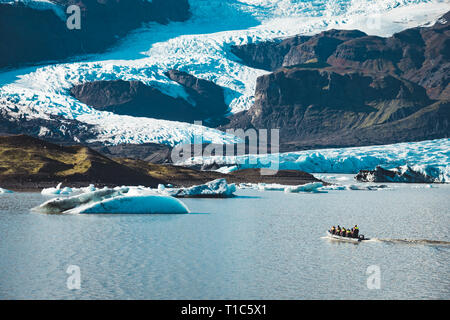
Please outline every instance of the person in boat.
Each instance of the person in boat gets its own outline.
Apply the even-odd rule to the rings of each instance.
[[[355,225],[353,229],[353,236],[354,238],[358,238],[359,236],[359,229],[357,225]]]
[[[342,227],[341,231],[339,235],[344,237],[346,233],[346,231],[345,227]]]
[[[346,232],[345,236],[351,238],[352,237],[352,233],[350,229],[347,229]]]
[[[335,235],[339,235],[341,231],[341,226],[340,228],[339,224],[335,232]]]
[[[330,233],[333,234],[335,234],[336,229],[335,226],[332,226],[331,230],[330,228]]]

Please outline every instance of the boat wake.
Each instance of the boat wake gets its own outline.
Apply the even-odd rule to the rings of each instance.
[[[450,246],[450,242],[448,241],[435,240],[421,239],[386,239],[372,238],[368,241],[374,241],[390,243],[399,244],[410,244],[429,245]]]
[[[426,245],[445,246],[450,246],[450,241],[433,240],[423,239],[396,239],[384,238],[386,239],[378,238],[371,238],[363,241],[364,243],[375,242],[381,242],[393,244],[397,244],[418,245]],[[322,239],[333,239],[327,236],[323,236]]]

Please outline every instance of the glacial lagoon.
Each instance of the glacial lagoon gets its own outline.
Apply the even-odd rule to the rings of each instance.
[[[450,196],[450,185],[388,184],[389,188],[376,191],[362,190],[329,191],[325,193],[289,193],[239,188],[234,199],[182,199],[192,213],[181,215],[114,215],[110,214],[94,215],[66,214],[53,216],[29,211],[50,198],[39,193],[0,194],[0,299],[450,299]],[[362,234],[375,239],[357,244],[332,241],[325,237],[326,228],[334,224],[344,226],[359,225]],[[67,273],[69,266],[78,266],[80,273],[80,289],[70,289],[67,284],[71,274]],[[343,175],[337,180],[345,184],[350,177]],[[373,282],[374,270],[379,270],[377,282]]]

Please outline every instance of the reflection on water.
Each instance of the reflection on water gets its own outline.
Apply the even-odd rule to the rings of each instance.
[[[323,194],[287,194],[279,192],[238,191],[239,197],[231,199],[182,199],[195,214],[183,215],[48,215],[32,213],[28,210],[46,199],[37,193],[0,195],[0,298],[87,299],[133,298],[138,299],[416,299],[450,299],[450,235],[449,186],[426,189],[409,186],[396,186],[390,190],[376,191],[333,191]],[[357,244],[322,239],[330,225],[346,226],[359,225],[362,233],[376,239]],[[66,271],[69,265],[79,265],[81,273],[81,290],[68,290],[66,284],[68,275]],[[367,288],[367,268],[372,265],[379,266],[381,273],[381,289],[372,291]]]

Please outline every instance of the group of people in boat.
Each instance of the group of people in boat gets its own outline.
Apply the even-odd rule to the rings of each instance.
[[[359,229],[357,225],[350,229],[347,229],[344,227],[341,228],[338,224],[337,229],[334,225],[330,230],[330,233],[334,235],[351,238],[358,238],[359,236]]]

